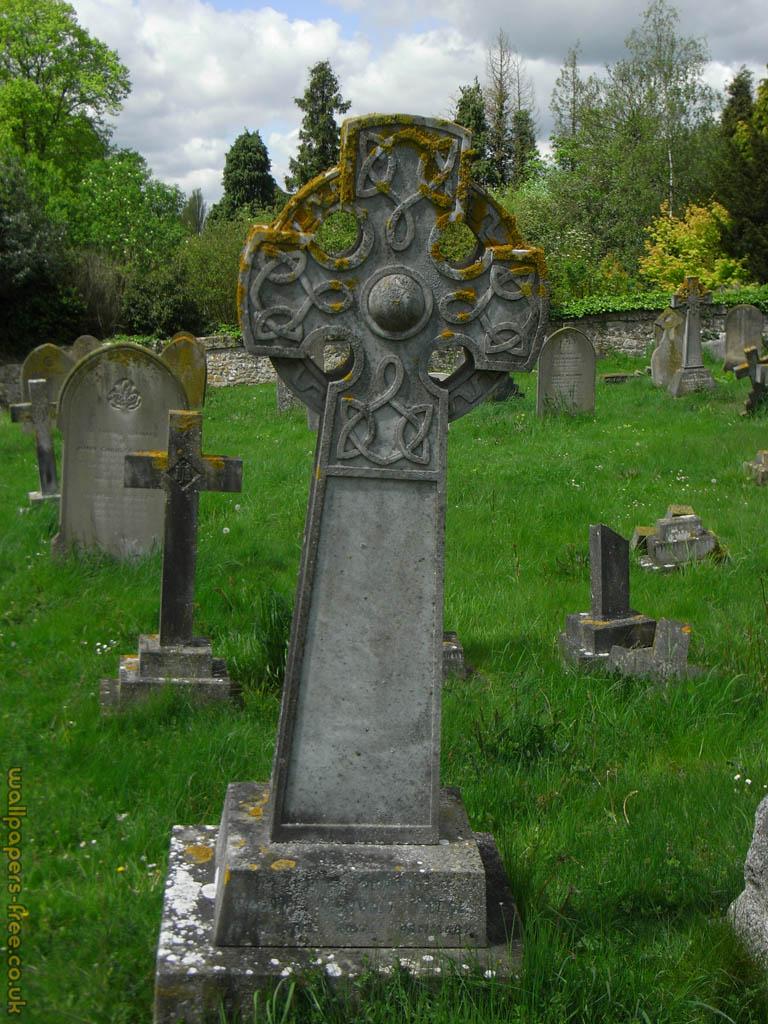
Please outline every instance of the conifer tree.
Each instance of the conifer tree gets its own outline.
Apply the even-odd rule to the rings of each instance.
[[[207,217],[212,224],[218,220],[235,218],[241,211],[252,214],[269,207],[275,202],[277,185],[271,173],[271,161],[266,147],[258,130],[252,132],[245,129],[235,140],[226,155],[223,176],[224,194],[220,202],[213,207]]]
[[[490,184],[490,174],[487,143],[488,127],[485,110],[485,103],[481,87],[476,77],[473,84],[460,87],[453,115],[453,121],[472,132],[472,146],[475,153],[472,174],[474,180],[483,186]]]
[[[345,114],[352,103],[343,99],[340,90],[340,84],[328,60],[317,62],[309,70],[309,82],[302,97],[295,97],[295,104],[304,112],[299,137],[300,143],[296,158],[291,158],[289,162],[289,173],[285,179],[286,187],[292,191],[297,190],[313,178],[336,164],[339,156],[339,129],[335,117],[335,113]]]

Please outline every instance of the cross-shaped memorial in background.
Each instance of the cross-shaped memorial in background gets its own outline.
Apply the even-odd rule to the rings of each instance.
[[[542,254],[524,243],[511,216],[471,181],[470,135],[456,124],[417,117],[373,115],[344,123],[339,164],[293,196],[271,226],[252,229],[241,264],[240,315],[247,350],[269,356],[286,385],[321,416],[271,786],[249,782],[229,786],[214,862],[191,861],[182,851],[213,842],[210,830],[180,827],[172,839],[170,877],[216,889],[214,913],[173,882],[168,886],[158,959],[156,1021],[207,1020],[199,1005],[220,993],[227,1010],[247,1011],[255,988],[303,965],[331,963],[334,978],[361,971],[366,962],[389,969],[396,951],[417,973],[434,973],[443,956],[509,975],[514,908],[493,839],[473,834],[458,790],[439,787],[446,447],[448,422],[469,412],[510,373],[534,367],[548,318]],[[326,218],[340,212],[358,226],[349,250],[333,253],[320,248],[317,233]],[[444,381],[429,375],[429,359],[436,349],[460,346],[466,361]],[[346,345],[349,359],[330,374],[310,357],[318,345]],[[446,236],[462,228],[472,244],[465,260],[453,262],[445,252]],[[194,957],[196,974],[190,979],[184,965]]]
[[[24,430],[35,435],[40,487],[39,491],[29,492],[28,498],[32,504],[48,501],[58,501],[60,497],[52,432],[52,422],[56,412],[56,404],[49,400],[47,380],[41,379],[33,379],[28,382],[29,401],[11,405],[10,412],[12,421],[22,424]]]
[[[125,487],[163,489],[166,495],[160,622],[160,634],[139,637],[139,655],[121,657],[118,680],[102,680],[101,696],[103,709],[108,710],[145,696],[166,684],[179,687],[202,700],[237,698],[237,689],[228,677],[223,660],[213,658],[208,639],[193,636],[193,620],[199,497],[201,491],[240,492],[242,483],[242,462],[238,459],[201,454],[202,414],[195,411],[171,410],[169,414],[169,440],[167,452],[141,452],[125,455]]]
[[[745,402],[745,408],[742,415],[749,415],[753,413],[768,401],[768,357],[760,357],[757,346],[750,346],[744,349],[745,361],[734,367],[733,371],[737,380],[749,376],[752,386]]]
[[[703,366],[701,338],[701,306],[711,304],[712,300],[711,292],[703,290],[697,277],[686,277],[685,282],[671,298],[670,305],[674,308],[685,309],[686,320],[684,331],[682,365],[675,373],[669,386],[669,392],[675,397],[699,390],[714,390],[715,383],[710,371]]]

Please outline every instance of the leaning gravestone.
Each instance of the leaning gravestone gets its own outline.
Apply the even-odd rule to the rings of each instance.
[[[589,526],[589,537],[591,590],[591,609],[587,612],[569,614],[566,619],[566,629],[559,637],[559,646],[563,659],[582,667],[591,667],[608,664],[612,648],[618,645],[623,648],[646,647],[653,643],[656,621],[635,611],[630,608],[629,547],[627,540],[603,524]]]
[[[757,307],[747,304],[743,304],[733,307],[726,316],[725,325],[725,357],[723,369],[729,372],[744,362],[746,348],[756,347],[758,353],[762,345],[763,314]]]
[[[595,411],[595,396],[596,353],[591,341],[584,333],[575,328],[566,326],[553,333],[543,345],[538,364],[537,398],[536,411],[539,416],[552,412],[563,411],[571,414]]]
[[[125,454],[138,450],[167,450],[169,409],[185,409],[188,403],[181,383],[156,355],[134,344],[121,344],[101,348],[84,357],[69,374],[61,390],[57,422],[63,437],[62,477],[59,533],[52,543],[57,554],[72,547],[101,549],[118,558],[136,557],[146,553],[163,537],[163,495],[148,491],[128,492],[123,485]]]
[[[685,323],[685,317],[675,309],[670,307],[663,311],[655,321],[654,326],[656,345],[651,357],[651,374],[654,385],[668,388],[674,376],[682,365],[683,335]]]
[[[744,361],[734,367],[733,372],[737,379],[748,377],[752,386],[745,402],[745,406],[742,416],[751,415],[764,407],[768,401],[768,357],[760,357],[757,346],[752,346],[745,349],[744,354]]]
[[[25,432],[35,435],[40,491],[29,492],[28,497],[31,504],[37,504],[47,501],[58,501],[60,496],[57,475],[55,455],[51,426],[56,413],[56,405],[49,401],[47,384],[45,380],[32,379],[28,383],[30,402],[11,405],[10,410],[12,421],[21,423]]]
[[[207,380],[207,367],[205,347],[195,336],[185,332],[175,334],[159,356],[181,382],[187,396],[189,409],[202,409],[205,399]]]
[[[684,283],[671,299],[672,308],[685,308],[685,324],[683,340],[682,366],[676,371],[667,389],[673,397],[680,397],[691,392],[715,389],[715,382],[710,372],[703,364],[701,341],[701,306],[712,302],[711,292],[707,291],[701,286],[697,277],[687,277]]]
[[[60,347],[51,343],[45,343],[32,350],[25,359],[20,370],[22,398],[24,402],[29,401],[30,397],[29,388],[29,381],[33,379],[45,379],[47,388],[48,400],[54,403],[58,402],[59,392],[64,381],[75,364],[75,360]]]
[[[179,826],[173,834],[156,976],[155,1022],[217,1020],[216,999],[232,1014],[253,1006],[253,991],[289,973],[320,964],[329,978],[343,980],[369,966],[389,971],[394,960],[417,976],[439,977],[443,959],[458,973],[476,964],[505,978],[516,953],[513,903],[492,838],[472,833],[458,790],[439,788],[440,718],[443,630],[443,539],[447,422],[468,412],[510,371],[531,370],[547,319],[541,254],[523,245],[513,219],[470,181],[470,135],[456,124],[413,117],[374,115],[344,123],[339,167],[317,178],[291,199],[271,227],[254,227],[242,261],[240,314],[247,349],[273,359],[282,377],[321,417],[271,786],[247,781],[229,786],[220,829]],[[325,216],[341,208],[355,215],[360,228],[355,249],[344,257],[329,257],[313,240]],[[464,220],[478,237],[480,256],[467,267],[452,265],[440,253],[441,230],[454,220]],[[455,331],[471,358],[439,385],[427,372],[430,353]],[[309,356],[317,341],[345,343],[352,351],[351,369],[340,379],[325,374]]]
[[[242,462],[238,459],[201,454],[202,416],[198,411],[171,410],[169,425],[169,443],[167,453],[154,451],[128,454],[125,463],[125,486],[131,488],[161,489],[165,495],[165,518],[160,623],[159,634],[139,636],[138,656],[129,655],[121,657],[118,679],[101,679],[101,707],[106,712],[122,709],[167,687],[179,690],[201,702],[238,699],[240,690],[228,677],[224,660],[213,657],[210,640],[193,635],[193,620],[199,495],[201,491],[240,492],[242,482]]]

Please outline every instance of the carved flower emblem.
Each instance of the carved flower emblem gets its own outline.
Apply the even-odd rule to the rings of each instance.
[[[115,382],[108,394],[107,399],[110,405],[114,408],[121,411],[134,411],[141,405],[142,399],[138,390],[133,382],[129,378],[125,377]]]

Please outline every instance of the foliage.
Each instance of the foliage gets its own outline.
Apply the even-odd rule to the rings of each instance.
[[[45,201],[36,181],[17,154],[7,151],[0,154],[0,350],[10,354],[20,354],[49,337],[62,341],[79,326],[82,310],[68,287],[63,229],[49,218],[45,210]]]
[[[188,196],[180,216],[182,224],[190,235],[199,235],[204,228],[208,213],[207,204],[200,189],[196,188]]]
[[[736,257],[744,257],[751,275],[761,282],[768,281],[768,77],[760,81],[755,98],[752,94],[752,77],[743,67],[728,86],[728,99],[721,117],[722,154],[718,172],[717,196],[730,213],[730,223],[724,237],[728,251]]]
[[[212,220],[236,218],[242,213],[252,216],[255,211],[273,205],[276,197],[276,183],[271,174],[271,162],[268,152],[259,132],[244,130],[236,139],[226,154],[223,175],[224,194],[220,202],[213,207],[210,215]]]
[[[551,314],[556,317],[577,317],[597,315],[605,313],[641,310],[661,310],[669,304],[670,291],[654,290],[652,291],[629,291],[617,294],[593,294],[580,298],[571,298],[557,297],[551,306]],[[741,304],[751,304],[757,306],[768,316],[768,285],[731,288],[719,292],[713,297],[716,303],[728,308]]]
[[[294,102],[304,113],[300,130],[297,156],[289,161],[289,175],[285,177],[286,187],[291,191],[297,190],[317,175],[336,165],[339,153],[339,130],[335,117],[336,113],[343,114],[349,110],[351,102],[343,99],[337,77],[328,60],[317,62],[309,70],[309,82],[302,97],[296,97]]]
[[[514,112],[512,118],[512,170],[511,183],[512,187],[518,187],[531,177],[542,165],[536,143],[535,124],[531,112],[526,109],[521,109]]]
[[[573,172],[577,164],[576,154],[577,150],[576,145],[583,122],[584,111],[594,105],[595,99],[596,84],[594,79],[583,79],[579,67],[580,43],[568,49],[563,66],[555,82],[550,101],[550,108],[553,118],[553,130],[551,141],[555,161],[558,166]]]
[[[488,167],[486,178],[486,185],[498,188],[504,187],[510,180],[513,161],[511,120],[512,106],[510,81],[512,53],[508,36],[500,29],[493,45],[488,51],[486,61],[487,82],[485,94],[487,129],[487,145]]]
[[[177,187],[167,185],[154,178],[143,157],[131,150],[118,150],[104,159],[91,162],[86,169],[80,187],[66,202],[72,244],[80,248],[93,248],[105,252],[127,267],[147,269],[167,257],[184,235],[180,214],[184,204],[184,196]]]
[[[704,287],[713,288],[744,283],[750,279],[742,260],[735,260],[723,252],[722,237],[731,222],[726,209],[715,200],[705,205],[689,204],[681,219],[672,215],[665,200],[658,215],[646,229],[646,254],[639,262],[639,274],[652,285],[675,291],[687,276],[697,276]]]
[[[491,183],[491,172],[488,155],[488,127],[483,92],[476,77],[472,85],[459,86],[459,96],[455,104],[452,116],[453,121],[470,131],[472,136],[472,146],[474,153],[472,168],[473,179],[483,187]]]
[[[0,139],[15,144],[21,152],[64,168],[69,179],[76,180],[84,160],[103,154],[109,132],[104,116],[117,113],[130,88],[128,72],[115,51],[91,36],[78,24],[73,7],[61,0],[4,0],[0,10]]]

